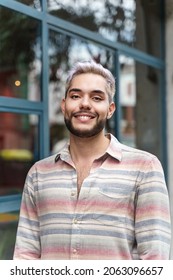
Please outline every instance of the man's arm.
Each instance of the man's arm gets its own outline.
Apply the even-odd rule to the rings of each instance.
[[[34,194],[34,186],[32,178],[32,176],[28,174],[24,188],[23,193],[21,205],[19,221],[16,239],[16,241],[13,259],[39,259],[41,254],[40,249],[40,245],[39,224],[37,212],[36,201]]]
[[[162,167],[159,161],[156,157],[153,157],[151,161],[147,164],[146,168],[147,172],[144,172],[143,177],[138,187],[136,208],[135,225],[135,229],[137,244],[137,248],[140,259],[153,260],[168,260],[170,253],[171,233],[170,212],[168,192],[166,186],[163,172]]]

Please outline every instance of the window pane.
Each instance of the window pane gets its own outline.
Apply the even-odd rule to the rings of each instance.
[[[40,100],[41,90],[40,82],[41,80],[41,54],[40,31],[40,24],[38,21],[20,13],[12,11],[8,9],[0,7],[0,96],[20,98],[31,100],[35,101]]]
[[[135,63],[133,59],[125,57],[126,56],[120,56],[120,88],[119,86],[120,97],[119,95],[121,110],[121,120],[120,125],[121,135],[121,139],[123,143],[129,145],[133,147],[136,147],[136,120],[135,116],[136,100],[136,82],[135,67]]]
[[[113,53],[109,50],[107,50],[93,43],[84,41],[78,39],[72,38],[63,34],[58,33],[54,31],[50,30],[49,39],[49,70],[50,74],[49,81],[49,115],[51,143],[51,149],[52,153],[57,151],[60,145],[64,143],[64,141],[68,136],[64,123],[63,115],[62,115],[60,107],[61,100],[64,96],[65,90],[65,83],[67,75],[67,71],[71,68],[74,63],[79,60],[87,60],[92,59],[100,63],[104,66],[113,71],[113,64],[114,60]],[[107,131],[114,131],[113,122],[111,119],[107,124]]]
[[[154,154],[162,161],[161,140],[161,119],[162,115],[160,103],[160,74],[159,70],[149,66],[136,62],[132,59],[121,55],[120,60],[121,69],[120,78],[120,94],[121,116],[121,136],[122,140],[125,144],[145,150]]]
[[[160,28],[161,1],[153,1],[147,0],[143,1],[127,0],[102,0],[104,1],[96,0],[86,0],[82,1],[78,0],[47,0],[48,12],[55,16],[78,25],[101,35],[109,40],[116,42],[120,42],[129,46],[138,48],[143,51],[153,55],[160,56]],[[155,36],[151,35],[155,34]]]
[[[161,32],[162,14],[162,7],[161,5],[162,1],[141,0],[141,1],[136,0],[136,33],[135,37],[134,46],[140,50],[152,55],[159,57],[161,56],[161,42],[163,43],[162,39],[161,41]]]
[[[41,10],[41,0],[14,0],[12,1],[17,1],[21,3],[25,4],[38,10]]]
[[[12,259],[14,245],[15,241],[21,196],[26,175],[31,166],[38,158],[38,117],[35,115],[25,115],[5,112],[0,112],[0,120],[1,118],[0,127],[0,241],[0,259]]]
[[[161,81],[161,75],[160,70],[154,68],[150,66],[139,63],[136,63],[136,94],[137,96],[136,115],[137,122],[136,127],[136,142],[138,147],[148,151],[154,154],[162,161],[162,148],[161,144],[162,134],[162,120],[161,101],[160,87]]]

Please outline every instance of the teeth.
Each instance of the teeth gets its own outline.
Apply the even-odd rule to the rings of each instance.
[[[88,116],[79,116],[80,119],[85,120],[90,119],[90,117]]]

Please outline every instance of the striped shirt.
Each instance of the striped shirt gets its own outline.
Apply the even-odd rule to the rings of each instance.
[[[140,259],[153,260],[160,259],[164,260],[169,259],[170,243],[171,234],[170,229],[170,219],[169,200],[163,172],[160,162],[155,156],[149,153],[123,145],[112,135],[110,144],[104,156],[94,161],[88,177],[84,180],[78,198],[77,193],[77,173],[67,145],[58,154],[36,162],[28,173],[23,193],[14,255],[14,259],[62,259],[102,259],[123,260]]]

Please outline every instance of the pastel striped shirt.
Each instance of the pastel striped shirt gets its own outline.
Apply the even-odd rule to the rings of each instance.
[[[154,260],[158,259],[163,260],[169,259],[171,233],[170,226],[170,217],[169,200],[163,172],[160,162],[155,156],[146,152],[126,146],[117,141],[112,134],[110,144],[104,156],[94,161],[88,177],[84,180],[78,198],[77,194],[77,173],[67,145],[57,154],[36,162],[28,173],[24,188],[14,254],[14,259],[53,259],[57,260],[70,259],[101,259],[124,260],[139,259]]]

